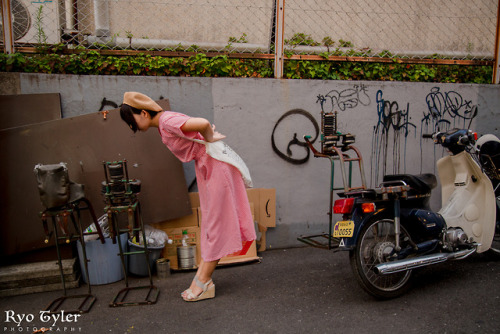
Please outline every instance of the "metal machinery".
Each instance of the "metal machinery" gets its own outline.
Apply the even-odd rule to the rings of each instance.
[[[139,234],[142,235],[144,250],[131,252],[124,250],[120,242],[118,242],[122,267],[124,274],[126,287],[118,292],[118,293],[110,304],[110,307],[140,305],[150,305],[156,303],[159,293],[159,289],[153,285],[152,275],[150,265],[150,252],[148,248],[141,212],[140,203],[138,199],[138,194],[141,188],[141,184],[139,180],[133,180],[129,179],[127,165],[127,160],[122,161],[103,162],[105,177],[106,181],[102,182],[102,192],[104,195],[106,205],[104,209],[108,216],[110,236],[114,244],[121,233],[129,233],[135,236],[135,240],[139,240]],[[126,262],[127,260],[126,255],[132,255],[135,254],[144,254],[147,265],[149,278],[149,285],[133,287],[129,287]],[[128,292],[132,290],[148,290],[145,298],[139,301],[125,301]],[[126,213],[128,225],[126,228],[120,228],[119,216]]]
[[[104,238],[91,203],[84,197],[83,186],[69,181],[68,171],[65,163],[52,165],[36,165],[34,171],[37,178],[39,191],[42,204],[46,208],[40,214],[45,234],[45,243],[49,243],[53,233],[55,236],[55,242],[61,279],[63,290],[63,296],[56,299],[49,304],[45,310],[52,314],[60,312],[60,308],[67,299],[83,299],[76,310],[63,310],[67,313],[87,313],[94,304],[96,297],[92,295],[87,264],[88,262],[86,252],[84,236],[92,234],[98,234],[101,244],[105,242]],[[85,272],[88,285],[88,290],[87,294],[75,295],[68,295],[66,289],[66,285],[59,245],[59,241],[64,240],[67,244],[76,239],[80,241],[84,260]],[[81,221],[81,210],[89,210],[92,219],[96,228],[96,232],[84,232]],[[53,229],[49,232],[49,226],[48,221],[50,217]],[[69,219],[71,220],[73,227],[72,229],[69,224]]]
[[[367,188],[363,165],[363,160],[360,151],[353,145],[355,141],[355,136],[349,133],[344,134],[338,131],[337,126],[337,111],[328,113],[321,111],[321,151],[316,150],[311,141],[311,136],[304,136],[307,145],[316,158],[326,158],[330,160],[331,171],[330,176],[330,185],[329,220],[329,233],[317,235],[299,237],[298,240],[311,246],[328,249],[339,248],[340,239],[333,236],[333,231],[332,227],[333,221],[333,200],[335,191],[340,191],[349,192],[355,190],[363,190]],[[361,186],[357,187],[352,187],[352,171],[354,162],[358,163],[361,181]],[[342,175],[343,187],[334,187],[335,160],[340,163],[340,170]]]

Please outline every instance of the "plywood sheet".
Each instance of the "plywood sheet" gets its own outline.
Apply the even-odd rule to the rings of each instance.
[[[49,94],[36,94],[14,95],[0,95],[0,116],[2,120],[0,123],[0,130],[48,121],[59,119],[61,118],[61,108],[60,93],[51,93]]]
[[[101,193],[101,182],[105,179],[102,161],[128,160],[129,178],[141,179],[142,190],[139,196],[145,224],[172,219],[191,214],[191,207],[182,166],[178,160],[162,143],[158,131],[152,129],[145,133],[134,134],[121,119],[118,108],[110,111],[105,120],[101,113],[97,113],[52,121],[0,131],[0,229],[0,255],[4,256],[45,247],[43,228],[38,214],[42,209],[33,168],[37,163],[48,164],[67,162],[70,180],[85,185],[86,196],[92,203],[98,216],[103,213],[104,199]],[[162,100],[158,103],[168,111],[168,100]]]

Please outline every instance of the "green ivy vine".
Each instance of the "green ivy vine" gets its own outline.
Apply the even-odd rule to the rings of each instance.
[[[270,78],[274,76],[273,61],[260,59],[242,59],[232,58],[225,55],[209,57],[201,53],[187,58],[179,57],[166,57],[141,54],[130,56],[119,56],[103,55],[96,51],[88,50],[72,54],[62,54],[53,49],[52,52],[33,54],[16,53],[9,55],[0,53],[0,72],[17,72],[63,74],[96,75],[181,76],[208,77],[245,77]],[[397,63],[396,59],[393,63],[352,62],[293,60],[285,60],[283,72],[284,78],[293,79],[355,80],[463,83],[491,83],[492,73],[492,66],[437,65]]]

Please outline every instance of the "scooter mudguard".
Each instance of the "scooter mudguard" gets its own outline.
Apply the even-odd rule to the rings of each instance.
[[[357,241],[359,235],[361,230],[367,222],[371,220],[372,217],[379,216],[383,216],[383,214],[387,212],[387,208],[384,208],[374,213],[367,214],[362,212],[359,208],[355,208],[353,213],[351,219],[354,223],[354,227],[353,236],[348,238],[341,238],[340,243],[340,250],[350,250],[355,248]]]

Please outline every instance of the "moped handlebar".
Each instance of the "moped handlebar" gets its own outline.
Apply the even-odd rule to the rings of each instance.
[[[448,149],[454,154],[456,154],[464,150],[468,145],[473,145],[476,139],[476,134],[469,130],[465,129],[455,129],[445,132],[436,132],[432,134],[423,134],[421,138],[432,138],[436,144],[439,144]]]

